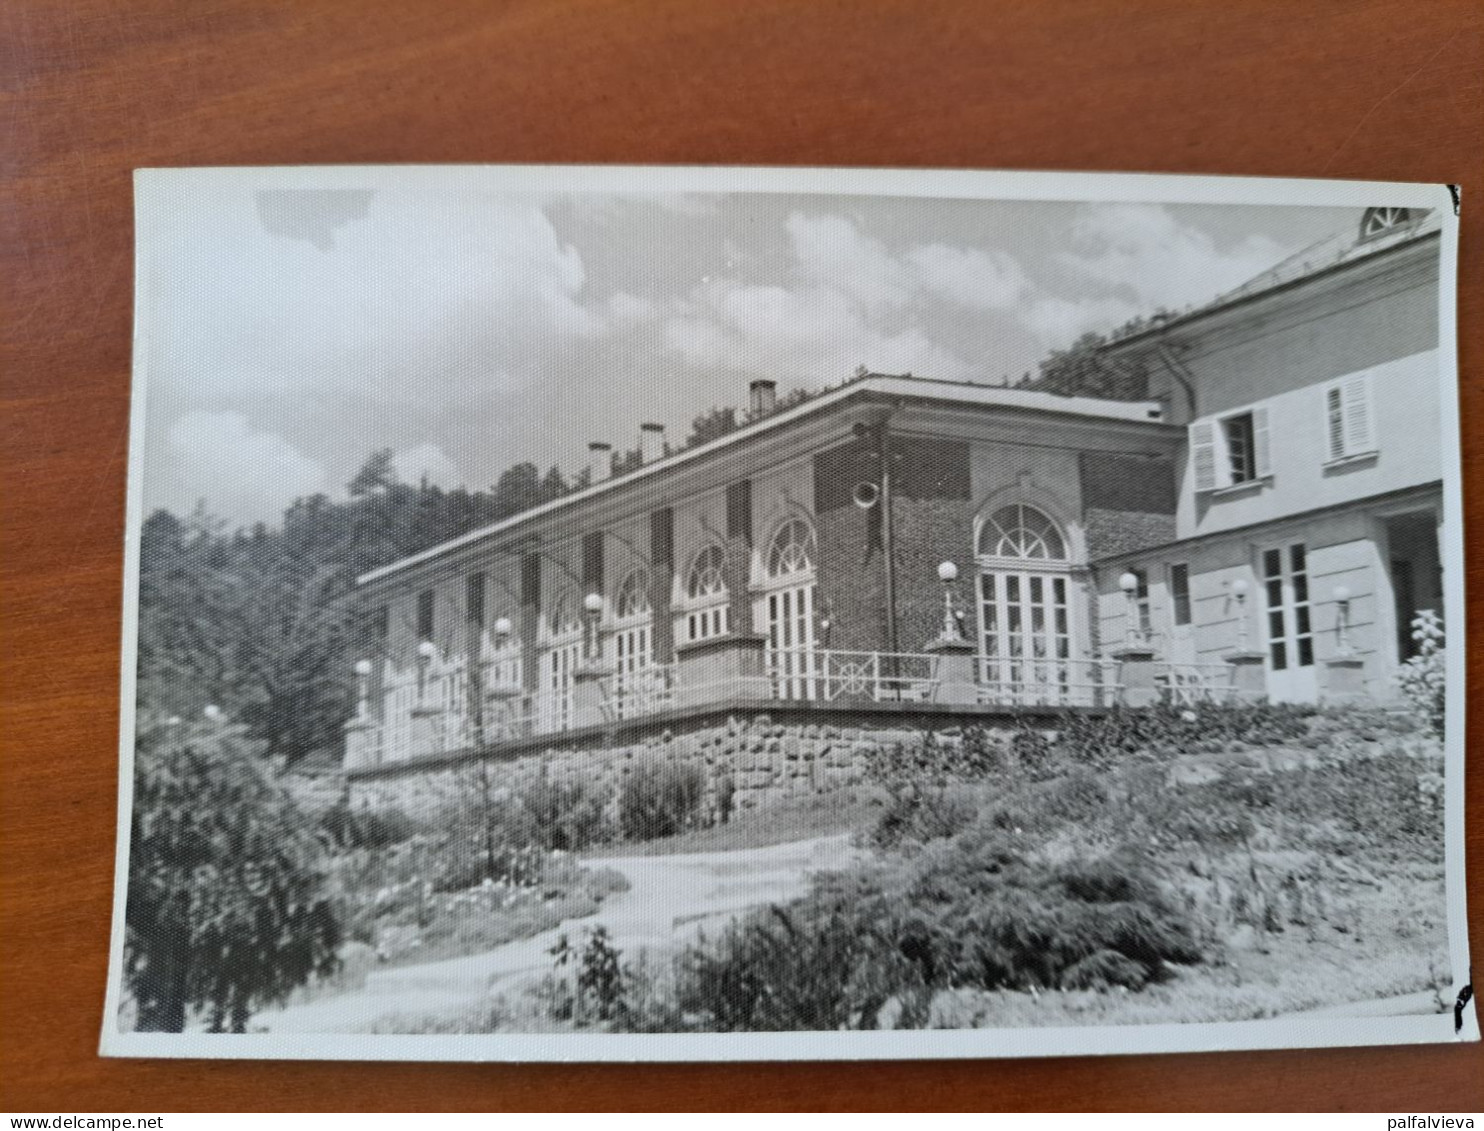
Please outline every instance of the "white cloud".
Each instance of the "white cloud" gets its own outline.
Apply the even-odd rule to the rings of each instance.
[[[515,197],[439,197],[379,190],[349,203],[310,192],[301,206],[292,193],[269,193],[267,207],[250,195],[213,200],[210,207],[193,207],[170,227],[152,269],[157,309],[151,379],[200,395],[280,392],[350,393],[387,404],[436,404],[457,401],[469,383],[503,371],[526,383],[538,380],[554,343],[602,335],[613,323],[612,313],[586,293],[587,275],[580,251],[562,241],[538,202]]]
[[[397,453],[392,458],[392,468],[400,482],[416,485],[426,480],[430,485],[447,488],[459,485],[462,481],[457,466],[437,444],[425,443]]]
[[[1289,250],[1266,236],[1250,235],[1230,247],[1220,248],[1206,231],[1179,222],[1164,206],[1137,204],[1103,204],[1084,207],[1072,229],[1072,251],[1060,254],[1060,263],[1082,277],[1133,292],[1143,313],[1159,307],[1175,310],[1207,301],[1255,276],[1289,254]]]
[[[1031,285],[1018,261],[1004,251],[957,247],[937,243],[914,247],[907,256],[922,286],[943,298],[973,310],[997,310],[1011,308],[1031,291]]]
[[[243,413],[196,411],[184,414],[170,427],[169,438],[173,478],[181,486],[184,499],[205,499],[209,512],[235,522],[277,521],[288,504],[301,497],[326,490],[326,469],[278,434],[254,430]]]

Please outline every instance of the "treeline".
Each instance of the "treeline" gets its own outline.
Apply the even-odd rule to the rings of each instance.
[[[295,762],[317,752],[338,753],[342,726],[353,706],[348,662],[363,641],[349,595],[358,574],[565,495],[572,488],[557,468],[543,474],[529,462],[507,469],[490,490],[444,489],[424,482],[414,486],[396,481],[389,450],[375,453],[350,483],[347,500],[318,495],[298,500],[287,509],[280,525],[229,531],[202,506],[184,519],[161,509],[142,524],[140,559],[138,697],[140,709],[161,716],[197,717],[207,705],[215,705],[265,743],[269,752]]]

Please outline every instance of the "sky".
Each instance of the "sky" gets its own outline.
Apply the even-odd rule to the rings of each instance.
[[[214,190],[152,228],[150,307],[141,314],[149,382],[144,459],[145,508],[187,512],[199,502],[232,525],[276,521],[293,498],[320,492],[337,498],[372,451],[390,447],[400,479],[482,489],[520,460],[577,473],[591,439],[634,448],[640,422],[662,422],[672,443],[683,441],[695,416],[715,405],[745,406],[751,378],[774,378],[781,392],[838,383],[858,369],[992,383],[1017,379],[1086,330],[1106,330],[1134,316],[1203,303],[1315,241],[1358,222],[1356,210],[1318,207],[928,200],[796,194],[625,195],[480,193],[466,189],[262,190]]]

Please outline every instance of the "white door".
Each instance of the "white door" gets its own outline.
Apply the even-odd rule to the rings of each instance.
[[[1167,660],[1175,666],[1190,666],[1196,663],[1197,656],[1193,632],[1193,604],[1190,586],[1190,571],[1188,563],[1172,563],[1166,569],[1165,629],[1167,645]]]
[[[1306,547],[1302,542],[1265,548],[1260,555],[1260,570],[1264,616],[1263,625],[1267,656],[1267,685],[1269,697],[1273,702],[1313,702],[1317,694]]]
[[[988,702],[1018,704],[1070,703],[1078,699],[1077,681],[1072,662],[1072,639],[1069,600],[1070,579],[1065,575],[1022,570],[991,570],[980,574],[981,696]]]
[[[582,659],[582,644],[581,639],[552,647],[545,652],[542,662],[542,697],[539,724],[543,733],[569,730],[573,723],[574,701],[574,674]]]
[[[653,662],[652,631],[649,622],[616,631],[614,635],[615,660],[614,709],[619,717],[626,718],[644,713],[650,689],[648,682],[654,674],[649,671]]]
[[[769,667],[774,677],[775,696],[782,699],[816,699],[818,691],[816,678],[818,674],[814,628],[814,584],[808,583],[774,591],[767,596],[768,650]]]

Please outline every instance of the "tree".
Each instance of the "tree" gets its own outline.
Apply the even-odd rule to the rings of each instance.
[[[1082,396],[1121,400],[1139,400],[1148,396],[1148,368],[1141,359],[1111,359],[1104,350],[1111,338],[1095,332],[1086,332],[1064,350],[1054,350],[1041,362],[1039,376],[1025,387],[1070,396]],[[1137,318],[1114,333],[1131,332],[1143,324]]]
[[[712,408],[694,420],[691,434],[684,444],[684,448],[693,448],[724,436],[740,427],[736,409],[730,406]]]
[[[393,461],[394,454],[392,449],[384,448],[373,452],[350,482],[347,489],[350,497],[357,498],[388,488],[397,481]]]
[[[244,1032],[252,1012],[284,1000],[293,989],[336,968],[340,929],[321,865],[322,845],[242,729],[210,723],[188,726],[146,723],[137,737],[126,923],[125,978],[138,1004],[138,1030],[181,1032],[190,1016],[202,1016],[212,1032]]]

